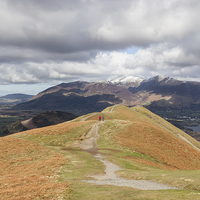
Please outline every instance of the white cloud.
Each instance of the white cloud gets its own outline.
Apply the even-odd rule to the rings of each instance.
[[[104,80],[112,77],[126,74],[130,74],[148,77],[159,74],[166,76],[170,76],[199,79],[200,70],[200,38],[199,34],[200,30],[199,22],[200,14],[200,1],[196,0],[150,0],[118,0],[114,1],[110,0],[78,0],[76,1],[64,0],[57,1],[49,0],[47,5],[46,1],[36,0],[32,0],[28,1],[24,0],[2,0],[0,3],[0,16],[2,20],[0,26],[0,84],[18,83],[43,83],[57,81],[92,80]],[[130,49],[133,47],[139,49],[135,54],[125,53],[123,49]]]
[[[167,44],[162,44],[158,45],[154,45],[148,48],[139,49],[137,53],[133,54],[122,53],[114,51],[107,54],[102,52],[97,54],[96,57],[86,62],[73,62],[69,61],[59,62],[36,63],[32,62],[28,62],[24,65],[18,64],[12,65],[2,65],[0,69],[5,72],[0,77],[3,83],[13,82],[11,83],[36,82],[49,82],[52,80],[62,81],[69,82],[67,81],[84,80],[88,81],[99,80],[106,80],[112,77],[129,74],[130,75],[149,77],[159,74],[164,76],[181,77],[181,76],[186,78],[190,77],[200,78],[198,75],[199,67],[196,63],[198,63],[200,59],[196,59],[193,55],[187,55],[184,50],[178,47],[170,49]]]

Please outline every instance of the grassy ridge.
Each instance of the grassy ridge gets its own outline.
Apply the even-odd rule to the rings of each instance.
[[[47,127],[35,129],[0,138],[1,161],[0,180],[0,199],[33,199],[103,199],[136,199],[156,199],[160,200],[167,199],[187,199],[195,200],[199,199],[200,183],[199,173],[200,165],[200,152],[181,139],[178,134],[188,138],[195,145],[199,145],[198,142],[194,141],[183,132],[173,126],[161,118],[142,107],[129,108],[122,106],[117,106],[112,110],[111,106],[100,113],[95,113],[80,117],[69,122]],[[89,131],[92,125],[98,122],[98,115],[104,115],[106,122],[100,125],[98,144],[98,150],[105,158],[118,165],[123,169],[116,174],[129,179],[140,179],[155,180],[161,183],[183,188],[183,190],[151,191],[142,191],[131,188],[123,187],[96,185],[82,182],[81,180],[90,179],[90,175],[104,174],[104,164],[94,158],[93,155],[78,148],[74,148],[73,145],[79,143]]]

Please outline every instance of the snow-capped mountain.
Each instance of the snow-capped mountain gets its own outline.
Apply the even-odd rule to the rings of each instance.
[[[17,109],[22,109],[26,110],[30,109],[53,110],[64,110],[78,115],[77,111],[83,113],[87,113],[95,111],[100,111],[109,106],[116,104],[122,104],[127,106],[144,105],[152,109],[169,109],[196,108],[200,110],[200,82],[186,82],[167,77],[156,76],[149,79],[145,80],[143,78],[131,76],[123,76],[107,82],[80,82],[63,83],[43,91],[27,102],[16,106]]]
[[[158,75],[159,76],[155,76],[145,80],[145,82],[152,82],[153,81],[160,82],[166,78],[167,77],[165,77]]]
[[[157,75],[159,76],[152,77],[143,81],[143,83],[150,84],[154,83],[163,85],[176,85],[184,82],[179,80],[178,80],[171,77],[165,77],[161,76]]]
[[[141,82],[145,80],[145,79],[141,77],[131,76],[121,76],[123,77],[119,77],[112,80],[110,82],[116,85],[123,85],[127,87],[135,87],[139,86]]]

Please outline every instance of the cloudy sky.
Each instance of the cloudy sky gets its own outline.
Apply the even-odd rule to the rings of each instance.
[[[8,93],[19,93],[36,94],[42,90],[59,83],[80,80],[90,81],[107,80],[124,75],[132,75],[147,78],[157,75],[167,76],[171,76],[179,79],[200,81],[200,0],[101,0],[0,0],[0,7],[0,95],[4,95]]]

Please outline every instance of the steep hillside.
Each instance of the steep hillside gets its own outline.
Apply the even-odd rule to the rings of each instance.
[[[162,200],[166,197],[173,200],[178,199],[196,200],[199,198],[200,180],[198,175],[200,168],[200,143],[189,136],[160,117],[141,106],[129,108],[121,105],[117,105],[106,108],[101,112],[88,114],[77,118],[71,121],[51,126],[29,130],[0,138],[1,157],[0,162],[1,166],[0,177],[0,199],[24,199],[28,198],[37,199],[102,199],[102,195],[107,199],[117,199],[126,197],[126,199],[152,199]],[[104,116],[104,121],[97,120],[99,115]]]
[[[30,109],[53,110],[62,110],[73,113],[77,115],[81,115],[83,113],[87,113],[91,112],[100,111],[109,106],[120,103],[124,104],[133,105],[133,102],[135,102],[135,98],[133,94],[125,88],[117,86],[111,83],[105,82],[90,83],[82,82],[75,82],[73,83],[64,83],[48,89],[40,93],[34,97],[29,101],[22,104],[18,104],[14,109]]]
[[[107,109],[102,112],[105,119],[110,120],[125,120],[129,122],[127,126],[116,136],[115,136],[118,143],[123,146],[127,146],[133,150],[149,156],[155,160],[155,164],[158,163],[162,163],[164,167],[174,169],[187,169],[185,170],[200,169],[200,164],[200,152],[197,151],[200,150],[200,143],[182,131],[160,117],[154,114],[142,106],[134,107],[130,109],[126,107],[122,106],[118,106],[111,112]],[[98,116],[94,116],[88,119],[93,119]],[[198,159],[195,159],[197,155]],[[196,145],[198,150],[196,150]]]

